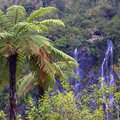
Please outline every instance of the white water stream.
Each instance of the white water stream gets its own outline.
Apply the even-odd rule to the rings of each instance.
[[[107,45],[107,49],[105,53],[105,56],[102,63],[101,68],[101,78],[102,76],[101,83],[101,87],[105,87],[104,86],[103,82],[107,84],[106,85],[110,86],[111,85],[115,83],[114,78],[113,69],[112,64],[113,66],[113,44],[111,40],[109,40]],[[105,95],[103,95],[103,99],[105,103],[105,106],[107,111],[106,118],[107,120],[111,120],[111,118],[109,112],[110,106],[112,106],[114,101],[113,100],[113,93],[111,93],[108,98],[109,100],[109,104],[106,103],[108,102],[104,99]]]
[[[113,44],[111,40],[109,40],[107,45],[107,49],[105,53],[105,54],[101,67],[101,79],[102,77],[101,82],[101,88],[104,87],[104,83],[108,86],[113,85],[111,84],[115,84],[114,77],[114,71],[112,65],[113,67]],[[113,96],[114,96],[112,92],[111,93],[108,97],[108,94],[107,97],[104,93],[103,98],[103,99],[105,103],[105,108],[107,112],[106,114],[106,118],[107,120],[111,120],[111,117],[109,111],[110,107],[114,106],[113,105],[114,100],[113,102]],[[79,91],[80,85],[80,83],[77,79],[75,82],[75,89],[76,99],[78,98],[80,90]],[[74,57],[77,62],[78,62],[78,51],[77,46],[74,51]],[[80,78],[80,73],[79,68],[75,68],[75,72]],[[108,100],[109,98],[109,105],[107,102],[105,98],[104,100],[105,96]]]
[[[75,88],[76,100],[78,98],[79,90],[79,88],[80,84],[78,80],[75,80]],[[74,51],[74,57],[77,62],[78,62],[78,51],[77,46]],[[76,74],[80,77],[79,70],[79,68],[75,68],[75,70],[74,70]]]

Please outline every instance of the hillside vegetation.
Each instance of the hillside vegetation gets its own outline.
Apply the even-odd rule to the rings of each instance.
[[[25,44],[23,46],[24,50],[22,50],[24,54],[20,54],[21,59],[25,54],[27,59],[19,60],[22,64],[20,64],[24,69],[26,71],[21,71],[18,73],[22,73],[17,83],[18,105],[18,120],[107,120],[119,120],[120,118],[120,74],[120,0],[0,0],[0,8],[6,15],[6,9],[14,5],[19,5],[24,7],[26,11],[26,18],[29,17],[29,19],[24,19],[24,23],[14,27],[7,31],[11,34],[14,30],[13,36],[17,30],[21,30],[19,26],[24,25],[31,25],[29,20],[31,14],[42,7],[43,9],[50,6],[55,10],[51,12],[45,16],[44,15],[39,18],[35,19],[38,22],[32,21],[32,26],[24,31],[20,33],[19,38],[23,35],[27,34],[22,42],[20,42],[21,47],[24,42],[24,40],[29,40],[30,33],[33,38],[37,39],[36,45],[32,44],[31,43],[30,47]],[[79,96],[75,97],[75,88],[71,85],[74,85],[75,81],[80,79],[74,72],[74,68],[78,65],[76,61],[72,58],[75,48],[78,48],[79,54],[85,51],[86,49],[85,53],[89,56],[92,62],[86,67],[88,67],[85,74],[85,78],[82,81],[84,85],[93,80],[95,82],[88,83],[89,89],[87,88],[83,89]],[[96,80],[104,56],[107,48],[107,41],[110,40],[113,42],[113,64],[114,69],[115,79],[117,78],[115,85],[110,85],[110,86],[103,82],[104,87],[100,87],[102,79],[100,78]],[[5,86],[7,86],[5,82],[1,77],[0,85],[0,89],[5,88],[0,93],[0,120],[8,120],[9,110],[9,87],[5,87],[1,81],[3,81]],[[43,21],[41,28],[43,32],[37,32],[39,31],[37,26],[39,21]],[[110,106],[110,102],[109,95],[113,95],[114,106]],[[5,70],[1,72],[5,74],[3,75],[0,74],[4,79],[7,76],[3,76],[9,72]],[[43,36],[39,42],[39,38],[35,37],[36,34]],[[74,82],[69,86],[69,79],[72,79]],[[33,78],[33,74],[29,71],[33,71],[35,76],[35,81]],[[0,32],[2,31],[1,27],[4,27],[0,22]],[[42,49],[35,49],[36,46],[40,46]],[[87,79],[88,72],[90,77],[90,81]],[[42,71],[45,66],[46,73]],[[20,17],[20,21],[24,18]],[[17,37],[15,44],[16,45],[18,41],[17,42]],[[108,59],[110,59],[110,55],[108,55]],[[108,62],[108,66],[112,63]],[[0,15],[3,14],[0,10]],[[110,70],[103,70],[106,71],[110,72]],[[107,118],[108,113],[110,118]],[[46,22],[47,18],[50,20]],[[5,61],[2,58],[1,61]],[[57,80],[57,86],[55,86]],[[3,28],[5,31],[7,30]],[[66,54],[62,53],[65,52]],[[52,87],[53,89],[49,88]]]

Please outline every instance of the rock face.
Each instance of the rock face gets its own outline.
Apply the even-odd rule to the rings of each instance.
[[[75,68],[75,73],[80,77],[80,81],[78,80],[70,80],[70,84],[74,85],[75,87],[75,93],[77,94],[78,92],[82,92],[83,89],[89,89],[89,86],[93,84],[97,84],[99,80],[99,77],[101,77],[101,66],[104,59],[105,53],[104,51],[100,51],[101,55],[100,56],[99,65],[95,66],[93,62],[94,60],[94,59],[91,54],[90,51],[89,47],[83,47],[85,48],[77,49],[76,51],[76,48],[74,49],[72,53],[71,52],[72,57],[74,57],[79,64],[79,67],[77,68]],[[115,75],[115,80],[118,79],[118,78],[115,72],[113,70],[114,77]],[[110,64],[108,61],[108,66],[110,66]]]
[[[80,80],[70,80],[70,84],[75,85],[75,92],[78,93],[76,92],[81,92],[82,89],[87,88],[88,88],[89,84],[93,83],[94,80],[93,79],[95,75],[95,74],[92,69],[93,65],[93,59],[91,53],[90,55],[90,51],[89,48],[85,47],[81,49],[77,49],[77,53],[76,50],[76,48],[74,51],[72,56],[74,57],[79,64],[79,67],[77,68],[75,68],[75,73],[77,73],[78,77],[79,75]]]

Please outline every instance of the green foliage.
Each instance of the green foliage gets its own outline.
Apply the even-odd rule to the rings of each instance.
[[[93,44],[91,44],[90,49],[92,55],[94,59],[94,64],[97,65],[99,64],[99,60],[100,54],[99,48]]]
[[[119,102],[120,96],[119,91],[118,93],[113,85],[109,86],[104,83],[102,84],[104,84],[102,88],[101,87],[100,89],[98,84],[91,85],[89,90],[88,92],[85,88],[82,93],[80,93],[78,98],[76,100],[74,93],[73,95],[73,91],[70,90],[70,87],[67,87],[61,94],[59,90],[58,90],[55,92],[54,92],[50,89],[45,93],[44,97],[40,99],[37,105],[31,97],[27,100],[26,99],[27,104],[27,108],[26,115],[27,113],[27,118],[32,119],[40,120],[45,119],[50,120],[50,119],[54,120],[58,119],[59,120],[64,120],[68,119],[72,120],[76,120],[80,119],[85,120],[105,120],[107,112],[109,111],[112,116],[115,120],[118,116],[119,114],[120,113],[116,114],[113,113],[117,113],[120,104]],[[114,93],[114,103],[112,108],[111,106],[109,105],[110,103],[109,98],[108,96],[112,93]],[[109,107],[109,109],[104,110],[104,104],[107,104]],[[101,82],[102,79],[101,78],[99,82]],[[115,109],[113,109],[114,106]],[[103,96],[104,94],[104,98]]]
[[[58,10],[54,7],[52,7],[42,8],[42,7],[38,10],[37,10],[30,14],[31,15],[27,18],[27,22],[30,22],[35,20],[36,18],[43,17],[46,15],[50,15],[48,14],[54,13],[52,12]]]
[[[32,13],[26,18],[26,10],[21,6],[16,5],[8,8],[6,14],[1,13],[2,18],[3,16],[4,15],[6,19],[6,23],[7,27],[5,25],[4,28],[4,32],[1,32],[0,35],[1,46],[0,47],[1,62],[0,66],[4,65],[3,67],[7,69],[7,67],[5,67],[8,62],[6,61],[5,65],[3,64],[2,59],[8,57],[13,54],[16,53],[18,54],[17,65],[17,70],[16,74],[20,76],[15,78],[18,80],[23,76],[19,74],[23,72],[22,69],[22,67],[27,57],[28,59],[28,61],[32,61],[30,65],[32,71],[37,81],[38,84],[38,80],[41,85],[41,80],[39,70],[39,65],[41,65],[43,72],[46,72],[47,76],[47,81],[49,84],[51,79],[55,84],[55,78],[54,76],[56,71],[62,75],[61,72],[62,74],[61,70],[58,70],[58,67],[56,67],[55,63],[51,62],[53,60],[48,57],[48,54],[52,54],[54,60],[61,60],[67,63],[68,66],[71,67],[68,61],[72,61],[76,64],[77,64],[75,60],[71,57],[67,55],[59,50],[55,49],[50,42],[50,40],[40,35],[37,35],[37,33],[42,33],[48,31],[48,26],[65,26],[63,22],[61,20],[57,19],[50,19],[37,21],[36,19],[40,20],[39,19],[41,16],[41,18],[57,10],[57,9],[53,7],[40,8],[40,9],[35,11]],[[40,53],[39,63],[37,65],[38,68],[36,69],[35,57],[38,53],[39,55],[39,49],[44,53],[42,54]],[[5,77],[5,76],[9,77],[8,76],[5,72],[3,72],[7,75],[2,74],[3,70],[2,68],[1,70],[1,76]],[[2,85],[5,80],[2,77],[1,79],[3,79],[0,81]],[[6,32],[6,31],[8,27],[10,31]],[[3,21],[2,20],[2,23],[3,25],[0,26],[4,26]],[[34,59],[30,59],[33,58],[30,56],[34,56]],[[34,66],[33,68],[33,64],[34,62]]]
[[[35,43],[41,47],[45,52],[44,45],[50,46],[51,45],[49,40],[41,36],[31,35],[28,39],[28,35],[21,36],[24,33],[28,32],[34,34],[36,33],[43,34],[49,31],[50,35],[47,34],[46,36],[54,41],[54,45],[59,48],[64,48],[65,52],[67,47],[70,50],[76,46],[79,47],[88,46],[87,39],[89,39],[92,35],[97,33],[97,31],[104,36],[105,40],[97,40],[93,43],[89,43],[90,47],[91,53],[94,59],[94,64],[97,65],[99,64],[100,53],[99,49],[105,50],[106,44],[107,39],[112,39],[114,46],[114,62],[116,65],[120,56],[120,33],[119,4],[119,0],[107,0],[104,3],[103,0],[64,0],[57,1],[55,0],[44,0],[43,3],[45,5],[56,5],[60,9],[59,16],[67,25],[64,31],[62,28],[57,31],[57,28],[50,28],[55,26],[52,24],[58,25],[60,21],[56,24],[56,21],[46,21],[42,22],[46,15],[50,17],[51,11],[46,8],[42,8],[36,11],[28,17],[28,23],[29,21],[33,22],[28,24],[26,20],[21,22],[22,19],[25,19],[26,13],[22,7],[20,14],[17,13],[18,9],[14,6],[15,9],[12,8],[7,10],[7,16],[10,18],[7,24],[6,17],[2,11],[0,11],[0,32],[4,31],[4,30],[8,31],[9,27],[15,23],[20,22],[16,25],[11,30],[9,34],[5,33],[0,34],[1,44],[0,42],[0,47],[4,48],[4,43],[10,43],[9,48],[11,48],[12,42],[16,43],[12,50],[20,47],[18,50],[21,54],[21,50],[25,54],[30,58],[31,54],[37,53],[36,48],[36,44],[34,47],[34,43]],[[95,86],[94,92],[84,92],[80,95],[81,97],[81,103],[74,103],[81,108],[79,113],[79,110],[71,115],[80,113],[80,118],[85,119],[96,119],[103,119],[103,109],[100,105],[104,103],[101,96],[101,93],[106,94],[110,94],[105,91],[110,91],[106,85],[104,90],[99,89]],[[4,57],[0,55],[0,65],[3,70],[0,74],[0,79],[1,89],[3,89],[5,85],[9,84],[7,80],[8,76],[7,77],[8,71],[7,72],[8,65],[5,56],[9,56],[8,52]],[[71,71],[65,69],[63,63],[62,63],[57,63],[51,67],[50,62],[48,67],[45,66],[45,71],[50,71],[50,75],[55,73],[49,70],[55,66],[57,70],[61,74],[62,69],[65,77],[71,75],[72,77]],[[22,2],[19,4],[23,4],[29,13],[38,8],[38,6],[42,6],[41,1],[33,1],[27,0]],[[63,60],[67,59],[69,64],[71,63],[69,58],[65,57],[65,55],[53,48],[49,47],[53,54],[57,54],[54,57],[56,62],[59,59]],[[48,111],[45,109],[47,111],[49,118],[59,118],[59,116],[65,116],[66,112],[62,115],[57,112],[50,107],[52,106],[45,103],[48,107]],[[118,112],[119,101],[119,92],[117,92],[114,97],[115,101],[115,108]],[[16,68],[18,69],[23,66],[23,62],[26,58],[24,59],[22,58],[23,54],[19,55],[18,63],[19,67]],[[55,102],[53,99],[53,103],[59,103],[59,100],[56,99],[59,94],[64,100],[64,95],[67,96],[67,92],[62,94],[58,93],[58,95],[54,93],[55,97],[56,95]],[[96,101],[94,103],[98,108],[91,112],[91,108],[88,106],[94,106],[92,101]],[[13,31],[20,36],[17,39],[14,39],[14,35],[11,31]],[[7,2],[6,6],[10,6],[12,0],[3,0]],[[55,79],[51,76],[47,76],[48,82]],[[0,6],[4,9],[3,2],[0,1]],[[49,101],[51,96],[48,95],[48,103],[52,103]],[[33,115],[31,112],[31,116],[36,116],[35,111]],[[17,74],[23,72],[20,70],[18,70]],[[44,66],[45,63],[43,59],[41,59]],[[25,83],[22,83],[22,90]],[[109,100],[105,98],[108,103],[109,105]],[[60,109],[58,105],[56,110]],[[32,44],[32,46],[29,46],[28,43]],[[65,103],[63,99],[63,103],[60,101],[61,104]],[[39,15],[38,11],[42,11]],[[39,21],[33,21],[31,20],[41,20]],[[43,109],[45,105],[41,105]],[[41,10],[46,10],[45,13]],[[71,97],[74,94],[70,93]],[[63,108],[67,109],[65,105]],[[78,109],[71,106],[71,108]],[[56,11],[55,8],[52,12]],[[10,42],[8,39],[13,40]],[[36,39],[34,42],[32,39]],[[29,47],[31,49],[25,49]],[[45,110],[44,112],[44,118],[45,116]],[[120,113],[116,113],[115,116],[118,114]],[[72,60],[73,63],[76,62]],[[38,113],[37,109],[33,108],[37,111]],[[18,17],[15,16],[18,14]],[[56,77],[59,78],[59,75]],[[14,13],[14,15],[11,14]]]
[[[8,120],[7,114],[4,113],[4,111],[0,110],[0,120]],[[18,115],[18,116],[17,120],[22,120],[21,115]]]
[[[49,120],[56,120],[56,119],[60,120],[64,120],[68,119],[73,120],[80,120],[78,119],[87,120],[105,120],[106,118],[106,113],[109,111],[113,118],[115,119],[119,118],[118,114],[119,115],[120,97],[120,92],[115,90],[114,85],[108,86],[104,83],[102,84],[104,84],[102,88],[101,87],[100,89],[98,84],[91,85],[89,90],[84,89],[77,99],[76,98],[74,94],[69,85],[67,88],[66,86],[63,82],[63,86],[64,90],[62,93],[58,90],[55,92],[53,92],[53,90],[49,88],[49,90],[45,92],[44,96],[38,100],[37,104],[31,96],[30,98],[25,100],[27,107],[26,105],[25,118],[23,119],[40,120],[44,119]],[[110,102],[108,96],[112,93],[110,92],[114,93],[114,103],[112,108],[109,106]],[[106,103],[109,107],[108,111],[104,109],[104,105]],[[1,114],[2,118],[5,115],[2,111]],[[20,120],[21,120],[21,118],[17,119]],[[101,78],[100,81],[98,82],[101,82]],[[104,98],[103,96],[104,94]],[[113,108],[114,106],[114,110]]]
[[[69,42],[65,37],[61,37],[61,38],[55,41],[54,44],[57,48],[66,48],[69,43]]]
[[[79,102],[80,101],[76,102],[75,97],[72,91],[65,91],[62,93],[61,94],[58,90],[57,93],[57,94],[53,92],[52,93],[50,89],[49,91],[45,93],[45,95],[39,102],[38,109],[36,106],[35,108],[35,103],[34,103],[32,98],[29,98],[29,100],[27,100],[27,109],[26,114],[28,114],[28,118],[31,119],[41,120],[44,119],[50,120],[50,119],[54,120],[58,119],[59,120],[63,120],[67,119],[76,120],[80,119],[85,120],[90,120],[90,119],[94,120],[98,119],[99,120],[104,120],[105,117],[104,114],[102,106],[101,106],[97,109],[91,112],[91,109],[89,107],[85,107],[84,105],[83,109],[80,109],[81,106],[83,106],[83,103],[79,104]],[[80,100],[87,100],[87,98],[81,98]],[[90,101],[90,98],[89,99]],[[86,103],[87,105],[87,102]]]
[[[81,27],[85,28],[88,27],[88,28],[91,27],[92,23],[92,21],[88,20],[84,20],[83,22],[82,20]]]
[[[7,120],[6,117],[5,113],[2,111],[0,111],[0,120]]]
[[[39,34],[37,33],[40,33],[48,31],[47,27],[50,26],[61,26],[65,27],[64,23],[61,20],[57,19],[52,19],[42,20],[45,16],[50,14],[57,10],[55,7],[51,7],[41,8],[37,10],[32,13],[27,17],[25,8],[23,6],[15,5],[8,8],[4,14],[1,10],[0,13],[0,29],[0,60],[1,58],[0,65],[1,69],[0,70],[0,76],[1,74],[0,83],[1,89],[5,88],[9,83],[9,79],[11,80],[10,89],[13,88],[12,86],[14,85],[14,91],[10,95],[11,101],[13,100],[12,94],[16,94],[16,85],[15,85],[18,80],[22,77],[23,77],[23,78],[22,83],[22,90],[24,91],[25,88],[28,92],[30,88],[29,83],[31,83],[31,79],[35,78],[35,84],[39,85],[46,89],[50,86],[55,84],[56,80],[55,78],[56,76],[56,72],[61,78],[59,79],[63,79],[66,80],[61,70],[56,64],[54,61],[64,61],[72,72],[74,68],[74,65],[77,65],[77,63],[74,58],[73,58],[59,50],[58,50],[52,46],[49,39],[46,38]],[[23,75],[23,71],[24,62],[27,60],[31,69],[31,74],[29,78],[25,77],[24,79]],[[8,68],[11,66],[9,58],[13,58],[14,54],[17,58],[16,63],[13,67],[16,70],[12,73],[15,75],[11,76],[11,69]],[[11,107],[12,103],[13,102],[10,102],[10,109],[15,109],[14,112],[17,111],[16,107]],[[41,74],[42,71],[45,75],[45,77],[44,78]],[[10,118],[12,118],[13,117],[10,111]],[[14,96],[14,101],[16,101],[16,97]],[[70,60],[73,64],[69,64]],[[47,79],[45,81],[45,83],[43,79]],[[57,57],[55,60],[55,56]],[[19,83],[20,85],[20,80]]]

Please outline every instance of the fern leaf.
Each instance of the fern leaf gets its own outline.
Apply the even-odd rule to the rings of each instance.
[[[29,17],[27,18],[27,22],[31,22],[35,20],[36,18],[40,17],[44,17],[44,16],[52,13],[58,9],[54,7],[49,7],[43,8],[41,7],[40,9],[35,11],[36,12],[31,13]]]
[[[22,22],[20,22],[14,26],[12,30],[17,33],[16,34],[16,35],[21,34],[19,33],[24,34],[26,32],[30,31],[31,32],[35,32],[33,33],[37,32],[40,33],[38,32],[42,32],[42,30],[40,29],[41,28],[36,25],[32,23]]]
[[[26,16],[26,9],[25,11],[24,7],[18,5],[14,5],[14,6],[9,7],[6,12],[6,16],[8,20],[9,27],[11,27],[20,22],[23,22],[25,20]]]
[[[5,87],[9,85],[9,65],[6,57],[4,57],[1,53],[0,56],[0,90],[3,90]]]
[[[39,27],[42,31],[43,32],[48,32],[48,28],[43,24],[40,22],[36,21],[32,22]]]
[[[17,82],[18,92],[18,96],[21,96],[23,93],[25,95],[26,94],[31,90],[33,90],[33,82],[34,82],[32,73],[30,73],[26,75],[21,79]]]
[[[8,49],[4,48],[7,47],[6,45],[11,43],[13,38],[14,38],[14,33],[2,32],[0,34],[0,53],[4,52]]]
[[[70,65],[68,61],[69,61],[73,62],[71,63],[75,65],[74,66],[78,67],[78,64],[76,60],[70,56],[59,50],[52,46],[49,46],[51,50],[53,55],[55,58],[56,60],[56,58],[60,60],[66,61],[68,64],[69,65]]]
[[[62,20],[56,19],[47,19],[49,20],[45,20],[39,23],[47,26],[61,26],[65,27],[65,26]]]

